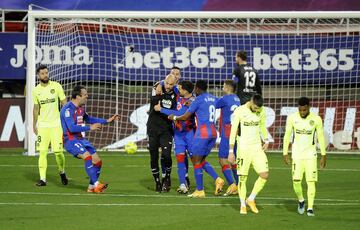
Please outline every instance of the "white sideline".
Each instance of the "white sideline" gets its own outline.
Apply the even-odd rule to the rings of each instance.
[[[360,172],[360,169],[356,169],[338,168],[332,168],[334,169],[324,168],[326,169],[322,169],[322,171],[333,171],[352,172]],[[22,165],[4,164],[0,164],[0,167],[38,167],[38,165],[28,164],[30,165]],[[135,165],[124,165],[121,167],[130,168],[135,168],[150,167],[147,165],[139,165],[133,164]],[[291,168],[289,167],[269,167],[269,169],[274,170],[291,170]],[[78,164],[80,165],[68,165],[65,167],[70,168],[82,168],[85,166]],[[49,165],[46,167],[57,167],[57,165]],[[220,166],[214,165],[213,168],[220,168]],[[115,167],[111,165],[107,165],[106,167],[113,168],[111,167]],[[176,168],[176,167],[177,166],[173,167]],[[192,166],[189,167],[192,168]]]
[[[167,204],[145,203],[133,203],[135,204],[127,203],[96,203],[98,204],[90,203],[48,203],[44,202],[40,203],[32,202],[34,203],[28,202],[29,203],[15,202],[2,202],[0,205],[25,205],[46,206],[238,206],[238,204],[193,204],[189,203],[179,204]],[[316,204],[316,206],[360,206],[360,203],[324,203],[322,204]],[[285,206],[290,204],[280,203],[262,203],[258,205],[261,206]]]
[[[189,199],[191,199],[187,196],[175,195],[153,194],[155,195],[143,194],[126,194],[112,193],[94,194],[90,194],[85,192],[83,193],[62,193],[40,192],[24,192],[9,191],[5,192],[0,192],[0,194],[15,195],[38,195],[42,196],[46,195],[53,196],[80,196],[97,197],[101,196],[102,197],[135,197],[154,198],[158,198],[162,199],[166,198]],[[316,201],[339,202],[360,203],[360,200],[337,199],[317,198],[316,197]],[[296,199],[291,197],[257,197],[256,200],[292,200],[296,201]],[[210,196],[201,199],[234,199],[238,200],[238,196]]]

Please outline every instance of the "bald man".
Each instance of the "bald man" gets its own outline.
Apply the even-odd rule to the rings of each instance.
[[[148,148],[150,153],[151,161],[150,161],[152,173],[155,183],[155,191],[160,193],[161,192],[166,192],[170,191],[171,186],[171,182],[170,177],[172,165],[171,152],[173,137],[173,132],[172,121],[168,120],[166,115],[160,113],[154,110],[154,106],[160,102],[161,107],[168,109],[176,109],[176,95],[174,91],[174,87],[176,82],[176,77],[172,74],[166,75],[166,77],[162,86],[162,94],[152,95],[150,99],[150,106],[149,117],[147,123],[147,131],[149,146]],[[160,181],[159,164],[159,148],[161,148],[161,153],[164,160],[166,174],[164,180]]]

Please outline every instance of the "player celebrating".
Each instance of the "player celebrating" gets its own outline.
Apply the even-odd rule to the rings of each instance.
[[[314,216],[313,205],[315,197],[315,182],[317,182],[317,156],[315,140],[315,132],[316,132],[321,154],[320,167],[323,168],[326,166],[326,155],[324,138],[322,121],[320,117],[310,111],[310,106],[309,99],[305,97],[301,97],[298,101],[298,111],[288,116],[286,125],[286,129],[284,137],[284,143],[283,150],[284,162],[289,165],[288,149],[291,135],[293,132],[292,155],[292,170],[293,188],[299,201],[298,206],[298,213],[303,214],[305,210],[305,203],[302,191],[302,182],[303,174],[305,174],[307,185],[308,206],[307,211],[307,216]]]
[[[230,163],[235,164],[235,158],[233,148],[238,132],[240,137],[238,138],[237,147],[237,157],[236,161],[238,169],[239,181],[239,194],[241,206],[240,209],[240,214],[247,214],[246,204],[248,205],[253,213],[259,213],[255,203],[255,197],[263,188],[267,181],[269,173],[268,172],[268,163],[265,151],[268,147],[267,131],[265,126],[266,120],[265,110],[263,108],[263,99],[260,95],[256,94],[252,96],[250,101],[236,109],[233,114],[233,120],[231,124],[230,142],[229,154],[228,159]],[[255,183],[252,191],[249,197],[245,201],[246,195],[246,183],[250,166],[253,165],[254,169],[259,176]],[[261,134],[265,143],[262,145],[260,133]]]
[[[174,129],[174,149],[177,161],[177,165],[180,187],[176,190],[180,193],[184,194],[188,193],[189,182],[186,175],[188,168],[186,164],[187,158],[186,151],[189,152],[192,141],[194,136],[195,122],[193,116],[190,120],[184,121],[179,121],[175,122]],[[179,92],[181,97],[178,97],[177,102],[177,110],[168,109],[160,107],[160,103],[155,106],[154,109],[166,115],[174,114],[176,116],[180,116],[184,114],[188,109],[191,101],[194,100],[194,96],[192,94],[194,86],[190,81],[181,81],[178,85]]]
[[[236,63],[237,65],[233,72],[233,79],[237,84],[237,94],[240,99],[242,105],[249,101],[250,100],[252,95],[257,94],[262,95],[261,83],[257,72],[254,68],[247,63],[247,53],[244,51],[238,51],[236,54]]]
[[[234,94],[236,87],[234,81],[230,80],[225,80],[223,87],[223,91],[225,95],[219,99],[216,103],[216,108],[221,108],[220,119],[220,126],[219,130],[221,139],[219,147],[219,162],[222,168],[222,171],[229,186],[224,196],[232,195],[233,194],[237,194],[238,190],[237,186],[238,182],[238,177],[236,168],[236,164],[231,165],[231,169],[228,163],[229,145],[229,139],[231,128],[231,116],[233,112],[240,104],[240,100],[236,94]],[[233,176],[236,178],[234,183]]]
[[[178,117],[174,115],[169,115],[169,119],[175,121],[179,120],[184,121],[190,119],[195,112],[195,114],[197,121],[197,127],[193,141],[191,145],[191,151],[192,156],[191,159],[194,166],[194,172],[197,189],[189,197],[200,198],[205,197],[203,181],[203,169],[210,175],[212,176],[215,181],[215,195],[220,195],[225,181],[219,177],[211,165],[205,160],[208,155],[215,144],[217,136],[215,125],[216,108],[215,107],[216,97],[211,94],[207,93],[207,82],[203,80],[197,80],[195,87],[196,99],[192,102],[186,113]]]
[[[75,86],[72,92],[71,101],[66,104],[62,109],[60,113],[62,129],[65,143],[64,146],[67,151],[75,157],[84,160],[85,168],[86,172],[90,179],[90,181],[87,192],[99,193],[103,192],[107,188],[107,184],[100,183],[98,179],[100,175],[102,165],[102,161],[94,148],[89,141],[85,139],[82,133],[92,130],[100,130],[102,125],[118,119],[118,115],[114,115],[110,118],[106,120],[106,119],[91,117],[85,112],[84,106],[87,102],[88,94],[84,86]],[[84,125],[89,124],[91,125]]]
[[[36,71],[40,83],[35,88],[32,94],[34,106],[33,113],[33,128],[34,132],[37,136],[37,148],[40,153],[38,163],[40,179],[36,185],[39,186],[46,186],[47,156],[50,142],[51,144],[51,148],[55,155],[56,161],[60,175],[62,184],[67,186],[68,182],[64,169],[65,169],[65,159],[63,151],[62,131],[61,127],[59,107],[59,101],[60,99],[62,107],[66,102],[66,98],[62,87],[59,83],[49,80],[47,67],[44,65],[40,65]]]

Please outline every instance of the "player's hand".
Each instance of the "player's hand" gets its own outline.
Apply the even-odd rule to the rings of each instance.
[[[158,112],[161,110],[160,100],[157,105],[154,106],[154,110]]]
[[[229,152],[228,159],[229,163],[233,164],[232,165],[236,163],[235,158],[234,152],[230,150]]]
[[[263,150],[266,151],[268,149],[269,143],[267,142],[265,142],[262,147]]]
[[[288,165],[290,165],[289,155],[283,155],[283,159],[285,164]]]
[[[94,123],[96,124],[91,124],[90,126],[90,130],[101,130],[102,125],[99,123]]]
[[[320,161],[320,169],[324,169],[326,166],[326,158],[327,160],[326,155],[322,155]]]
[[[162,87],[160,83],[156,85],[155,90],[155,94],[158,95],[162,95],[163,94],[162,89]]]
[[[119,116],[117,113],[115,116],[114,114],[111,118],[107,119],[107,122],[110,123],[115,120],[118,121],[119,120]]]
[[[36,136],[38,134],[38,130],[35,124],[33,127],[33,131],[35,134]]]
[[[168,116],[168,119],[174,121],[174,114],[172,114]]]

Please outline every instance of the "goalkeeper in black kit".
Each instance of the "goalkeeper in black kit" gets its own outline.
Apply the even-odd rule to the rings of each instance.
[[[240,99],[241,105],[245,104],[246,102],[250,101],[251,97],[256,94],[262,95],[261,81],[260,81],[257,70],[247,63],[247,51],[237,51],[236,56],[236,66],[233,72],[233,78],[232,78],[237,85],[237,94]]]
[[[176,95],[173,89],[176,83],[176,79],[174,75],[168,74],[165,79],[161,94],[156,94],[151,96],[149,116],[147,123],[147,132],[149,145],[148,148],[150,153],[151,161],[150,161],[152,173],[155,181],[155,192],[168,192],[171,187],[171,182],[170,177],[172,166],[171,152],[173,137],[173,130],[172,121],[168,119],[166,115],[160,113],[154,110],[154,106],[160,102],[161,107],[168,109],[176,109]],[[159,146],[162,151],[162,156],[164,160],[166,172],[165,178],[161,184],[159,169]]]

